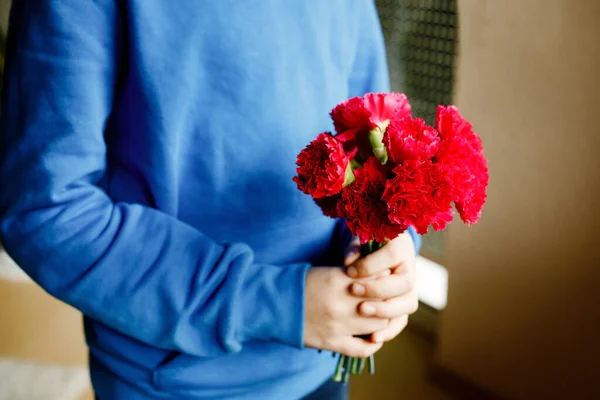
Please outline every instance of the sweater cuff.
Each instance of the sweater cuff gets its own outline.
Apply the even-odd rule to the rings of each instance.
[[[303,348],[304,308],[306,274],[311,265],[306,263],[276,266],[261,264],[254,264],[250,266],[243,288],[242,298],[254,303],[244,305],[243,330],[243,337],[242,341],[255,339],[260,340],[272,340],[298,348]]]

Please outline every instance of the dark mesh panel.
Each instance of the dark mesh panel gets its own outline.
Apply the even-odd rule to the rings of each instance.
[[[438,104],[451,104],[453,100],[453,86],[455,57],[457,45],[457,13],[456,0],[376,0],[386,44],[392,89],[407,94],[413,109],[413,115],[424,119],[430,124],[434,123],[436,109]],[[439,258],[443,257],[443,234],[439,232],[431,232],[424,238],[423,253]]]

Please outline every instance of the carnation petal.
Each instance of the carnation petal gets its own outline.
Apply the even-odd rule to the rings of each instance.
[[[465,137],[473,135],[472,125],[465,119],[461,115],[458,108],[452,105],[448,106],[439,105],[437,109],[436,114],[436,128],[439,132],[441,137],[444,139],[449,139],[456,136]]]
[[[364,108],[370,112],[370,123],[383,129],[385,128],[384,124],[388,121],[411,116],[411,107],[405,94],[398,93],[369,93],[364,96]]]
[[[432,159],[435,155],[440,143],[440,138],[438,132],[434,129],[426,124],[424,120],[417,118],[406,118],[392,120],[386,130],[383,141],[386,147],[389,158],[393,164],[398,164],[408,160],[421,160]]]

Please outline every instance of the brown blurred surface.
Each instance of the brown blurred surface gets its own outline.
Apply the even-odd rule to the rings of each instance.
[[[600,23],[600,0],[460,0],[459,5],[460,42],[456,101],[464,116],[470,120],[482,138],[490,164],[489,198],[480,224],[469,228],[454,223],[447,232],[444,266],[449,270],[448,305],[442,317],[437,361],[445,368],[505,397],[515,399],[600,399],[600,348],[597,343],[600,332],[600,256],[598,252],[600,161],[600,128],[597,122],[600,99]]]
[[[426,338],[414,330],[409,328],[398,337],[384,346],[376,355],[376,374],[370,377],[366,372],[364,375],[352,377],[350,388],[351,400],[369,400],[373,399],[382,400],[450,400],[468,397],[456,397],[443,390],[432,382],[429,370],[434,352],[434,344],[430,339]]]
[[[85,365],[87,358],[87,351],[83,335],[82,320],[81,314],[71,307],[53,298],[46,293],[36,284],[29,282],[16,282],[0,279],[0,320],[2,324],[0,331],[0,356],[23,358],[51,364],[66,365]]]

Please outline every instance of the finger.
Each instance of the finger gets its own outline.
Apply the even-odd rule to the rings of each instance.
[[[331,350],[348,356],[362,358],[367,358],[379,350],[383,345],[383,343],[375,343],[350,336],[342,338],[331,346]]]
[[[380,271],[372,276],[365,278],[363,278],[359,281],[367,281],[373,279],[375,279],[391,275],[392,274],[392,270],[390,269],[386,269],[381,271]]]
[[[358,251],[350,250],[350,252],[346,254],[344,261],[344,266],[348,267],[349,266],[356,262],[360,257],[360,250]]]
[[[347,246],[345,250],[345,255],[344,264],[346,267],[350,265],[360,258],[361,251],[360,240],[358,237],[354,237]]]
[[[359,306],[359,313],[364,316],[379,318],[395,318],[407,314],[413,314],[418,308],[418,297],[413,291],[400,297],[395,297],[382,301],[364,301]]]
[[[390,320],[389,318],[381,318],[365,317],[360,315],[356,315],[348,324],[348,328],[347,334],[355,336],[362,335],[368,335],[370,336],[373,332],[383,330],[389,326]]]
[[[352,284],[350,292],[355,296],[359,297],[385,299],[400,296],[413,290],[413,285],[412,281],[407,273],[402,274],[394,274],[377,278],[378,279],[361,280]]]
[[[372,276],[365,278],[360,279],[359,282],[367,281],[391,275],[393,272],[394,271],[390,269],[386,269],[381,271],[380,271]]]
[[[399,266],[403,260],[403,256],[409,257],[407,255],[403,255],[401,251],[399,252],[394,245],[387,244],[377,251],[357,260],[353,265],[348,268],[348,275],[357,278],[372,276],[381,271],[386,269],[390,269]]]
[[[389,341],[393,339],[397,336],[404,330],[407,325],[408,321],[408,315],[404,315],[399,317],[391,319],[388,327],[382,330],[377,331],[372,334],[372,341],[375,343],[381,343]]]

